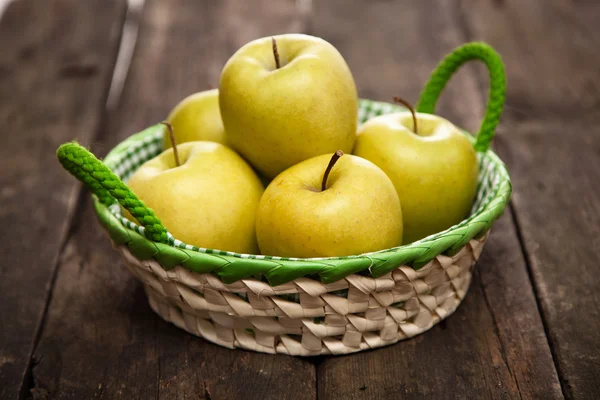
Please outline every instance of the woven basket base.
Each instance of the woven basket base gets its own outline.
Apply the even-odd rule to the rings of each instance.
[[[198,336],[218,345],[232,349],[239,348],[253,351],[273,354],[277,353],[298,356],[312,356],[330,354],[348,354],[356,352],[390,345],[425,332],[450,315],[458,308],[464,296],[457,299],[447,311],[445,317],[434,316],[428,324],[407,334],[399,333],[395,339],[385,340],[375,334],[367,340],[359,342],[359,347],[347,347],[339,340],[323,338],[324,346],[318,351],[310,351],[302,347],[302,343],[284,335],[280,336],[281,342],[274,347],[260,345],[254,336],[243,329],[229,329],[222,332],[223,327],[216,326],[212,321],[191,314],[187,314],[177,307],[161,300],[159,296],[152,294],[153,290],[146,287],[150,306],[161,318],[194,335]],[[470,283],[470,278],[466,285],[465,293]]]
[[[472,278],[472,269],[480,254],[488,235],[472,240],[453,257],[439,256],[417,271],[404,265],[377,279],[355,274],[328,285],[309,278],[300,278],[288,283],[274,287],[255,279],[244,279],[232,284],[225,284],[214,275],[194,273],[181,266],[166,271],[154,260],[141,261],[134,257],[126,246],[114,246],[124,258],[128,269],[143,282],[152,309],[163,318],[190,333],[222,346],[230,348],[240,348],[260,352],[307,356],[326,354],[345,354],[392,344],[424,332],[453,313],[465,296]]]

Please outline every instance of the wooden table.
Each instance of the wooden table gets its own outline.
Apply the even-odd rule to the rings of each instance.
[[[0,170],[0,398],[251,399],[540,398],[600,398],[600,2],[555,0],[423,0],[419,1],[317,0],[163,0],[132,1],[116,0],[18,0],[10,5],[0,21],[0,118],[2,129]],[[508,75],[508,101],[494,147],[507,163],[514,183],[514,196],[508,209],[493,231],[467,298],[452,317],[420,336],[389,347],[342,357],[293,358],[227,350],[192,336],[163,321],[151,312],[140,284],[126,270],[95,221],[89,196],[59,165],[53,153],[59,144],[75,138],[101,156],[123,138],[162,118],[185,94],[217,86],[221,68],[235,50],[251,39],[282,32],[305,32],[325,38],[339,49],[351,67],[362,97],[389,101],[396,94],[414,101],[430,72],[446,52],[469,40],[486,40],[504,56]],[[438,112],[460,125],[475,131],[483,113],[488,78],[484,69],[473,65],[460,72],[446,90]]]

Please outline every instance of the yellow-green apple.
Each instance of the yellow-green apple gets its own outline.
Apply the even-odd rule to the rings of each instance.
[[[171,148],[140,166],[127,183],[132,191],[152,209],[170,233],[177,239],[194,246],[244,253],[254,253],[258,251],[255,230],[256,211],[264,188],[253,170],[236,152],[217,142],[199,141],[176,145],[176,152]],[[126,214],[127,218],[134,220],[132,216]],[[178,167],[175,155],[180,162]]]
[[[373,118],[368,121],[359,128],[354,154],[367,159],[379,166],[391,179],[397,191],[402,205],[404,225],[404,244],[410,243],[446,229],[462,220],[468,215],[476,193],[478,174],[478,166],[475,152],[471,143],[452,123],[435,115],[405,112],[398,112]]]
[[[237,51],[226,64],[221,75],[219,87],[219,102],[228,142],[236,150],[260,172],[268,178],[272,178],[287,168],[313,156],[334,152],[339,149],[351,153],[356,138],[357,118],[357,90],[350,70],[340,53],[329,43],[322,39],[302,34],[287,34],[278,36],[258,39],[247,44]]]
[[[196,93],[185,98],[174,107],[167,119],[173,127],[175,134],[176,142],[179,144],[192,141],[211,141],[226,144],[225,133],[220,113],[218,95],[218,90],[214,89]],[[171,141],[165,132],[164,141],[164,149],[172,148]]]
[[[289,257],[321,257],[355,255],[390,248],[401,244],[403,227],[401,204],[391,181],[382,170],[368,160],[351,155],[336,152],[333,156],[329,154],[314,157],[293,166],[278,175],[268,186],[261,200],[257,214],[257,237],[261,254]]]

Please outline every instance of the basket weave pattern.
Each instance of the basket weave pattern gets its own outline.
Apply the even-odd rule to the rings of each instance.
[[[299,278],[289,283],[273,287],[267,283],[256,279],[244,279],[228,285],[212,274],[198,274],[180,266],[167,271],[154,260],[141,261],[132,255],[127,246],[114,245],[123,257],[130,271],[143,282],[152,309],[164,319],[189,332],[222,346],[263,352],[296,355],[342,354],[388,345],[424,332],[455,311],[467,292],[472,277],[472,268],[480,255],[487,236],[472,240],[452,257],[440,255],[419,270],[406,266],[400,266],[392,272],[378,278],[353,274],[329,285],[310,278]],[[297,294],[297,301],[289,301],[292,294]]]
[[[193,334],[225,347],[294,355],[344,354],[391,344],[424,332],[454,312],[466,294],[472,277],[472,270],[488,237],[491,225],[503,212],[513,189],[504,163],[489,149],[504,104],[505,92],[504,67],[498,54],[486,44],[472,43],[458,48],[447,56],[434,71],[421,96],[418,107],[420,112],[431,113],[445,85],[455,71],[466,62],[476,60],[484,62],[490,74],[490,90],[486,112],[479,131],[473,142],[478,155],[479,169],[478,192],[469,217],[444,231],[399,247],[356,256],[305,259],[234,253],[222,250],[198,248],[179,241],[168,232],[159,219],[124,183],[140,165],[160,153],[164,126],[158,124],[128,138],[109,153],[103,163],[77,143],[64,144],[57,151],[58,160],[94,194],[96,214],[114,246],[122,256],[131,272],[143,282],[151,307],[164,319]],[[361,124],[372,117],[397,111],[398,106],[361,99],[358,112]],[[135,224],[122,217],[121,207],[127,209],[140,224]]]

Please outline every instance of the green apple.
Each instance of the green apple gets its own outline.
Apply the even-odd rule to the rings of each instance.
[[[177,239],[194,246],[244,253],[256,253],[258,249],[255,231],[255,217],[260,198],[264,189],[259,179],[251,168],[236,152],[217,142],[199,141],[176,145],[177,153],[172,148],[141,165],[128,182],[129,188],[152,209],[170,233]],[[178,166],[175,157],[175,153],[182,164]],[[127,215],[128,219],[133,220],[132,215]]]
[[[173,127],[176,139],[178,144],[194,141],[211,141],[226,144],[225,133],[220,113],[218,95],[218,90],[214,89],[193,94],[187,97],[177,104],[168,116],[167,120]],[[164,135],[164,150],[172,147],[171,142],[167,134]]]
[[[337,151],[333,157],[329,154],[314,157],[291,167],[280,174],[269,184],[260,202],[257,214],[257,238],[262,254],[289,257],[322,257],[356,255],[401,245],[403,228],[401,205],[393,184],[383,171],[371,162],[362,158],[350,155],[339,157],[342,153]]]
[[[219,87],[220,92],[219,101],[223,120],[229,144],[267,178],[272,178],[287,168],[313,156],[335,152],[339,149],[351,153],[356,137],[358,101],[356,87],[351,73],[345,61],[337,50],[323,39],[301,34],[287,34],[253,41],[240,48],[229,60],[222,71]]]
[[[359,128],[354,154],[367,159],[379,166],[392,180],[402,203],[404,226],[404,243],[410,243],[446,229],[467,217],[475,197],[478,178],[478,165],[475,152],[470,141],[449,121],[434,115],[417,113],[415,117],[417,129],[415,134],[413,115],[408,112],[399,112],[373,118]]]

